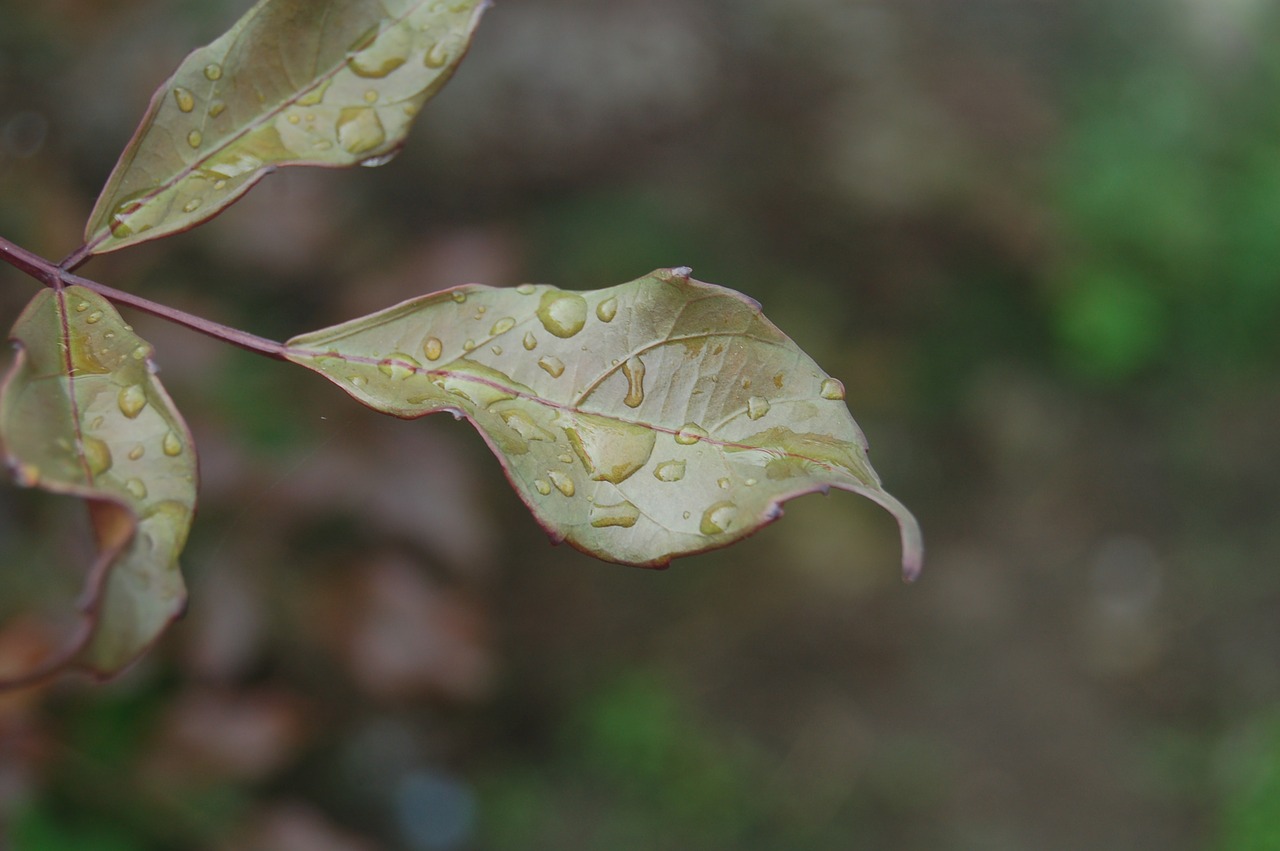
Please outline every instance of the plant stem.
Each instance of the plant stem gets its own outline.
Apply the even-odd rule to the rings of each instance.
[[[91,248],[86,244],[77,249],[73,252],[58,265],[60,269],[71,272],[83,265],[91,256]]]
[[[115,289],[72,273],[67,269],[84,262],[89,255],[82,249],[73,253],[60,267],[0,237],[0,258],[21,271],[55,289],[65,285],[75,285],[87,288],[115,302],[126,305],[206,335],[259,354],[276,359],[285,360],[286,347],[281,343],[205,319],[133,294]]]

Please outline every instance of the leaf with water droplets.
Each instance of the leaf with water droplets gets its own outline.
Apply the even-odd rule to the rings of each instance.
[[[141,123],[104,188],[86,227],[85,242],[90,253],[102,253],[188,229],[216,215],[277,166],[300,165],[330,166],[377,165],[387,162],[402,144],[418,111],[447,81],[463,57],[488,0],[261,0],[222,37],[190,54],[156,92]]]
[[[661,270],[631,283],[592,292],[567,292],[547,285],[500,289],[472,285],[415,299],[369,316],[296,338],[287,343],[288,359],[319,372],[369,407],[408,419],[447,409],[471,420],[501,460],[511,483],[553,537],[606,560],[645,566],[662,566],[675,557],[724,546],[779,518],[781,502],[832,486],[867,496],[892,512],[901,527],[904,574],[913,579],[923,559],[920,532],[912,515],[883,489],[867,458],[866,441],[843,401],[844,389],[762,314],[757,304],[732,290],[692,280],[687,269]],[[482,321],[485,315],[505,317],[496,323]]]
[[[176,563],[191,524],[195,504],[196,462],[189,431],[150,366],[151,347],[132,332],[109,302],[87,289],[71,287],[59,291],[43,290],[32,300],[11,331],[18,352],[0,390],[0,439],[6,461],[20,484],[85,500],[96,538],[96,556],[86,578],[81,625],[62,648],[18,678],[0,681],[0,687],[39,679],[71,665],[104,676],[117,672],[143,652],[183,610],[186,589]]]

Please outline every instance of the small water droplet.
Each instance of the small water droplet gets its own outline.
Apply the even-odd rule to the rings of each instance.
[[[173,94],[177,106],[182,113],[189,113],[193,111],[195,106],[195,97],[191,91],[182,87],[174,87]]]
[[[547,331],[557,337],[564,339],[574,336],[585,326],[587,307],[585,299],[578,294],[552,289],[544,293],[536,314]]]
[[[511,330],[516,325],[516,320],[511,317],[504,317],[496,322],[493,326],[490,331],[491,336],[497,336],[505,333]]]
[[[219,179],[214,182],[213,187],[216,191],[220,191],[224,190],[227,186],[227,180],[223,179]]]
[[[97,324],[103,317],[103,313],[100,311],[94,311],[85,318],[85,322],[88,324]]]
[[[367,89],[363,96],[365,101],[370,104],[374,103],[379,99],[379,95],[377,91],[373,89]]]
[[[770,410],[770,404],[765,398],[756,396],[749,398],[747,408],[747,414],[750,420],[758,420],[765,416]]]
[[[731,481],[728,477],[724,477],[717,480],[717,484],[719,488],[725,490],[730,489]]]
[[[631,357],[622,367],[622,371],[628,382],[628,391],[623,403],[630,408],[637,408],[643,403],[645,395],[644,387],[645,365],[639,357]]]
[[[187,213],[191,213],[198,209],[202,203],[200,199],[192,199],[183,206],[183,211]]]
[[[537,346],[537,340],[532,332],[527,332],[522,341],[523,347],[528,351],[534,350]]]
[[[365,377],[357,375],[349,378],[350,382],[354,387],[359,388],[365,386],[367,382]]]
[[[89,307],[88,302],[84,301],[79,301],[75,307],[76,312],[81,313],[85,312]]]
[[[550,494],[552,489],[550,483],[542,479],[534,480],[534,487],[541,495],[546,496]]]
[[[421,367],[420,363],[410,356],[399,352],[394,352],[379,363],[378,368],[384,375],[395,380],[403,380],[415,374]]]
[[[618,306],[616,298],[611,297],[601,302],[597,305],[596,312],[598,318],[605,323],[611,322],[616,317]]]
[[[516,286],[516,292],[522,295],[532,295],[536,290],[535,285],[527,283]]]
[[[136,461],[142,458],[145,454],[145,447],[141,444],[137,444],[132,448],[128,454],[128,458],[131,460]]]
[[[100,439],[88,436],[82,436],[81,441],[82,452],[85,464],[90,474],[95,477],[104,474],[112,467],[113,461],[111,450],[107,443]]]
[[[186,139],[190,147],[197,148],[202,144],[203,138],[202,133],[198,130],[191,130],[187,135]]]
[[[464,341],[463,346],[464,351],[469,352],[475,349],[477,345],[473,339],[468,339]]]
[[[828,378],[823,380],[820,387],[819,394],[822,398],[830,400],[843,400],[845,397],[845,389],[842,383],[836,379],[832,378]]]
[[[654,475],[659,481],[668,482],[675,482],[683,479],[686,472],[686,462],[683,460],[673,460],[658,464],[654,471]]]
[[[501,356],[503,352],[502,346],[495,345],[491,347],[492,353],[496,356]]]
[[[518,409],[509,409],[501,412],[500,415],[506,425],[526,440],[543,441],[549,441],[554,440],[554,435],[537,425],[531,417]]]
[[[424,56],[423,63],[425,67],[432,69],[439,69],[445,67],[449,62],[452,57],[453,51],[453,45],[444,41],[438,41],[429,48]]]
[[[295,125],[299,125],[301,122],[301,116],[295,113],[289,115],[287,119],[290,124]]]
[[[686,424],[678,431],[674,437],[676,443],[683,445],[692,445],[707,437],[708,433],[700,426],[697,423],[691,422]]]
[[[125,488],[135,499],[142,500],[148,496],[148,490],[145,484],[139,478],[129,478],[125,484]]]
[[[589,523],[596,528],[618,527],[625,528],[633,527],[639,519],[640,511],[632,502],[624,501],[614,505],[592,505],[589,511]]]
[[[572,454],[567,453],[563,453],[558,456],[558,460],[562,463],[567,464],[572,464],[574,459]]]
[[[561,360],[553,356],[545,356],[538,360],[538,366],[554,378],[558,378],[565,372],[565,365]]]
[[[548,471],[547,475],[556,488],[566,497],[574,497],[576,490],[575,485],[572,479],[567,475],[558,471]]]
[[[386,153],[363,159],[358,163],[361,167],[374,168],[383,166],[395,159],[399,154],[403,146],[398,146]]]
[[[736,521],[738,509],[734,503],[727,501],[722,501],[712,505],[703,513],[700,525],[700,531],[705,535],[715,535],[729,531]]]
[[[218,118],[226,109],[226,104],[220,101],[216,101],[210,105],[208,112],[209,118]]]
[[[131,356],[134,360],[140,361],[146,359],[149,355],[150,352],[148,346],[144,345],[140,345],[132,351]]]
[[[349,153],[358,155],[373,151],[384,143],[386,139],[385,130],[376,111],[369,107],[349,107],[341,110],[335,128],[339,144]]]
[[[209,63],[204,69],[204,76],[211,81],[217,81],[222,77],[223,71],[222,67],[216,63]]]
[[[460,304],[466,302],[467,298],[466,292],[458,290],[451,293],[451,297],[454,302]]]
[[[442,341],[433,336],[426,338],[423,344],[423,351],[426,358],[430,361],[436,361],[441,357],[443,350],[443,346]]]
[[[748,478],[744,480],[745,486],[750,487],[754,487],[757,483],[757,479],[753,478]]]
[[[174,431],[171,430],[167,432],[162,440],[162,450],[165,455],[169,457],[177,457],[183,452],[183,441],[179,435]]]
[[[118,400],[118,405],[121,411],[127,418],[132,419],[136,418],[146,406],[148,401],[145,389],[142,385],[131,385],[119,391]]]
[[[483,305],[479,305],[477,309],[474,319],[478,322],[482,318],[487,311],[487,306]]]
[[[687,520],[691,517],[691,512],[687,511],[684,511],[682,517]]]

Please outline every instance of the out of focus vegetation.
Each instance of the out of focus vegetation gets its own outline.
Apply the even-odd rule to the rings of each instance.
[[[184,562],[193,590],[190,614],[143,664],[107,687],[76,681],[0,698],[0,846],[19,851],[190,849],[1015,849],[1148,848],[1250,851],[1280,847],[1280,439],[1280,109],[1280,10],[1252,0],[1140,0],[1128,3],[852,0],[521,0],[493,8],[456,80],[426,111],[404,154],[382,170],[278,173],[216,221],[189,234],[93,260],[91,276],[278,339],[456,282],[609,286],[667,264],[746,292],[845,385],[886,482],[922,519],[931,553],[921,585],[900,587],[892,521],[852,495],[794,501],[785,520],[738,546],[654,573],[604,565],[546,543],[475,436],[447,418],[384,423],[320,381],[136,315],[202,451],[202,510]],[[0,234],[52,257],[71,251],[99,187],[158,83],[191,47],[213,38],[244,10],[241,2],[0,2]],[[0,486],[0,666],[18,664],[39,638],[19,617],[39,596],[64,604],[77,583],[50,565],[79,564],[74,506]],[[7,326],[31,294],[29,280],[0,269],[0,315]]]

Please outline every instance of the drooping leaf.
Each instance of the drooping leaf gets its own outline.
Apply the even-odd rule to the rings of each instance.
[[[135,335],[107,300],[80,286],[42,291],[30,303],[11,331],[18,350],[0,393],[0,436],[6,461],[20,484],[85,499],[96,538],[96,558],[88,571],[82,602],[82,626],[57,654],[20,679],[29,682],[71,664],[104,676],[116,672],[136,658],[182,610],[186,592],[177,561],[193,519],[196,485],[196,458],[188,429],[152,370],[150,345]]]
[[[488,0],[262,0],[220,38],[190,54],[153,96],[149,109],[106,184],[85,230],[86,249],[102,253],[190,228],[216,215],[275,167],[290,165],[341,166],[382,164],[399,149],[418,110],[446,83],[465,53]]]
[[[603,559],[641,566],[662,566],[674,557],[727,545],[781,516],[780,502],[831,486],[863,494],[890,510],[901,526],[905,577],[916,576],[923,556],[919,530],[913,516],[882,487],[866,456],[866,442],[844,402],[844,388],[761,314],[758,304],[731,290],[692,280],[687,269],[660,270],[634,282],[593,292],[571,292],[544,285],[502,289],[471,285],[404,302],[382,312],[295,338],[287,344],[289,359],[320,373],[370,408],[409,419],[444,410],[468,417],[498,456],[516,490],[553,537]]]

